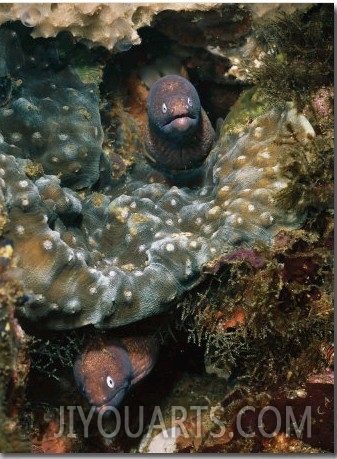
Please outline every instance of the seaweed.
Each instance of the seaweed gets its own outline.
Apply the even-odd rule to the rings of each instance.
[[[15,318],[14,313],[16,305],[25,301],[26,297],[20,281],[20,273],[15,267],[12,242],[8,239],[1,237],[1,227],[0,229],[0,345],[0,423],[2,427],[0,435],[0,452],[27,452],[29,448],[27,440],[28,435],[26,430],[22,426],[20,422],[20,413],[25,401],[25,390],[30,364],[27,352],[31,340],[23,331]],[[0,210],[2,208],[0,200]]]
[[[312,214],[316,214],[324,210],[333,208],[334,188],[334,136],[333,127],[316,137],[309,145],[293,148],[290,147],[286,162],[283,166],[284,173],[289,177],[289,183],[287,187],[279,192],[277,197],[278,205],[287,210],[295,209],[301,212],[308,210]]]
[[[31,361],[31,370],[39,373],[53,379],[59,380],[65,369],[71,369],[75,359],[78,354],[82,349],[86,333],[82,330],[78,331],[74,330],[67,333],[57,332],[50,332],[46,335],[32,336],[32,341],[29,349],[29,353]]]
[[[257,67],[250,64],[251,81],[261,87],[271,104],[283,104],[290,100],[295,102],[299,110],[303,109],[310,99],[310,93],[316,89],[328,84],[332,81],[334,68],[333,51],[333,4],[320,4],[307,11],[297,11],[292,15],[283,14],[267,25],[262,25],[256,33],[257,40],[265,51],[265,54],[261,61],[261,65]]]
[[[251,261],[251,251],[247,251],[246,255],[231,261],[225,257],[217,264],[222,266],[217,273],[208,279],[195,291],[188,294],[178,306],[181,312],[181,321],[188,332],[190,341],[205,345],[205,359],[209,366],[209,371],[224,375],[231,375],[232,381],[239,381],[258,390],[267,390],[283,384],[294,387],[304,382],[310,374],[322,372],[326,365],[321,349],[321,343],[333,341],[333,329],[332,252],[326,250],[326,244],[331,235],[328,227],[330,219],[326,219],[327,228],[323,239],[317,234],[309,234],[301,230],[280,233],[276,238],[272,249],[260,246],[255,249],[265,263],[263,267],[254,267]]]

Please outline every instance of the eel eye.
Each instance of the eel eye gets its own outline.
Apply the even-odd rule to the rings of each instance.
[[[165,103],[163,103],[162,106],[162,112],[165,113],[167,112],[167,107]]]
[[[113,388],[115,385],[114,381],[111,376],[107,376],[106,381],[107,384],[109,388]]]
[[[187,101],[188,104],[191,108],[193,105],[193,103],[191,98],[189,97],[188,96]]]

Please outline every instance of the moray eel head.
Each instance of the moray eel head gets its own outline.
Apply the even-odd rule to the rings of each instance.
[[[160,134],[164,137],[174,140],[178,140],[194,133],[197,128],[200,121],[201,110],[201,106],[198,94],[193,85],[186,79],[177,75],[167,75],[154,83],[149,93],[147,103],[147,108],[150,125]]]
[[[107,406],[118,407],[131,386],[137,383],[149,373],[156,362],[159,349],[159,345],[156,339],[151,336],[141,337],[137,337],[115,338],[103,337],[90,344],[80,356],[76,359],[73,370],[75,379],[83,394],[87,399],[91,405],[95,406],[97,411]]]
[[[154,82],[150,90],[147,101],[147,107],[148,119],[145,130],[145,136],[146,156],[153,166],[168,174],[179,174],[183,171],[190,171],[199,168],[213,146],[215,134],[206,113],[201,106],[200,100],[197,91],[189,81],[179,75],[168,75]]]
[[[96,345],[89,348],[76,360],[74,367],[74,375],[77,383],[90,404],[99,409],[105,406],[113,406],[117,407],[123,399],[130,387],[132,378],[132,372],[131,365],[128,353],[124,346],[118,340],[108,343],[101,342]]]

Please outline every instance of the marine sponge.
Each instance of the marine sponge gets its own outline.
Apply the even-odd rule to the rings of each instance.
[[[42,3],[14,4],[0,5],[0,24],[8,21],[19,20],[27,27],[33,28],[32,37],[54,37],[61,31],[68,30],[74,37],[85,39],[89,45],[100,45],[118,51],[124,51],[141,42],[136,29],[149,25],[154,15],[163,10],[209,10],[218,4],[214,3],[205,4],[199,3],[184,3],[180,4],[172,3],[141,3],[137,4],[127,3],[114,4],[98,3]]]

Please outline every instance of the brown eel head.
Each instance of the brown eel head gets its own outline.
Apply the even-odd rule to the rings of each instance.
[[[199,97],[197,92],[193,85],[183,77],[176,75],[168,75],[155,82],[151,88],[148,96],[147,105],[149,124],[157,133],[165,138],[169,138],[174,141],[178,141],[192,135],[198,127],[200,121],[201,111],[201,106]]]
[[[115,340],[108,342],[100,339],[97,344],[89,347],[76,361],[74,367],[74,373],[75,379],[81,390],[90,403],[98,409],[108,406],[118,406],[130,388],[132,377],[132,369],[128,353],[121,341]]]

